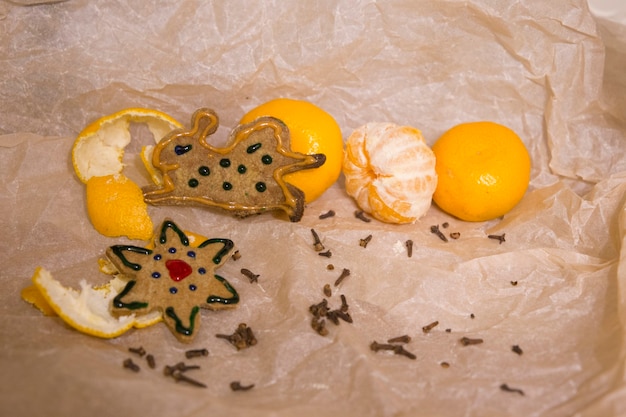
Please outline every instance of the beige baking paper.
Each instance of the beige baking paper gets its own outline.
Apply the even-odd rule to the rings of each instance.
[[[594,20],[583,0],[361,1],[317,1],[142,2],[78,0],[55,3],[0,1],[0,231],[0,414],[7,416],[330,416],[626,416],[625,358],[626,192],[626,49],[612,28]],[[247,110],[278,96],[309,100],[334,115],[346,137],[364,122],[383,121],[418,127],[431,146],[443,132],[462,121],[491,120],[509,126],[523,138],[533,160],[531,187],[520,204],[504,218],[484,223],[462,223],[434,207],[414,225],[397,226],[355,219],[356,204],[345,194],[342,178],[318,200],[309,204],[299,224],[270,214],[239,220],[220,212],[189,208],[149,207],[155,225],[170,216],[183,228],[208,236],[232,239],[242,256],[217,269],[240,292],[241,304],[233,311],[203,311],[200,332],[191,346],[180,344],[162,323],[106,341],[70,329],[59,317],[46,317],[19,297],[39,265],[64,284],[78,289],[80,280],[97,285],[108,281],[96,263],[108,246],[128,241],[100,236],[86,216],[84,187],[74,174],[69,157],[74,138],[90,121],[127,107],[152,107],[166,112],[188,126],[193,111],[204,106],[216,109],[222,121],[215,140],[223,140]],[[325,283],[334,290],[328,305],[337,309],[344,294],[354,323],[328,324],[329,334],[321,337],[311,327],[310,305],[322,302]],[[125,156],[127,169],[142,186],[150,181],[138,161],[137,150],[152,139],[138,126]],[[234,332],[240,322],[251,326],[259,343],[239,351],[215,334]],[[196,388],[163,375],[163,367],[182,361],[201,366],[186,373],[208,387]],[[404,346],[415,358],[370,350],[370,344],[405,334],[412,338]],[[461,238],[443,243],[429,228],[444,223]],[[155,370],[127,349],[141,346],[156,358]],[[333,256],[326,259],[313,250],[312,227]],[[196,347],[210,350],[207,357],[186,359],[183,352]],[[122,366],[130,357],[142,368],[137,374]],[[246,392],[232,392],[232,381],[255,387]],[[253,284],[239,272],[244,267],[260,276]],[[337,288],[333,284],[344,268],[351,273]],[[462,346],[462,337],[484,340],[482,344]],[[332,209],[337,216],[321,221],[317,216]],[[503,244],[488,238],[488,234],[506,234]],[[405,241],[414,241],[412,257],[408,257]],[[366,248],[358,244],[368,234],[373,236]],[[436,321],[438,325],[426,333],[421,328]]]

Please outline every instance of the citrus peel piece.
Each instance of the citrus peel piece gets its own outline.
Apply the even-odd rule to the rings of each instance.
[[[84,280],[80,280],[80,290],[63,286],[59,281],[55,280],[50,272],[40,266],[35,270],[32,280],[36,288],[49,307],[71,327],[83,333],[103,338],[114,338],[133,328],[143,328],[162,321],[162,316],[160,312],[155,312],[140,316],[131,315],[116,317],[112,316],[109,309],[111,301],[124,288],[125,282],[118,278],[114,278],[108,283],[98,287],[92,287]]]
[[[79,179],[85,184],[92,176],[103,176],[121,173],[123,169],[123,157],[125,148],[131,142],[130,122],[145,123],[157,143],[169,132],[182,126],[179,122],[167,114],[154,109],[138,108],[128,108],[96,120],[83,129],[76,138],[72,148],[72,164]]]

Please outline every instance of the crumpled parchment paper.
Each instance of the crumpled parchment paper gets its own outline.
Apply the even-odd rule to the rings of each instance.
[[[626,414],[625,338],[626,222],[626,83],[623,72],[625,49],[614,28],[595,21],[584,0],[458,1],[395,1],[139,2],[78,0],[61,3],[0,1],[0,222],[4,237],[0,246],[0,414],[13,416],[110,415],[191,416],[221,415],[326,416],[617,416]],[[202,312],[201,332],[190,347],[177,342],[162,323],[109,340],[98,339],[70,329],[58,318],[46,317],[19,298],[37,266],[47,267],[62,284],[77,288],[81,278],[98,285],[107,281],[96,265],[107,246],[125,241],[99,236],[86,217],[83,186],[74,175],[69,156],[74,137],[88,122],[126,107],[154,107],[187,124],[194,109],[205,106],[216,109],[222,121],[216,137],[225,137],[247,110],[277,96],[310,100],[334,115],[345,136],[366,122],[387,121],[419,127],[430,145],[446,130],[462,121],[491,120],[510,126],[524,139],[533,160],[531,187],[519,206],[501,219],[479,224],[457,221],[434,207],[414,225],[399,226],[356,220],[354,203],[345,193],[341,179],[320,199],[308,205],[301,223],[294,224],[270,214],[239,220],[220,212],[186,208],[150,207],[155,224],[170,216],[184,229],[233,240],[243,257],[229,261],[217,271],[236,287],[243,301],[235,311]],[[320,337],[310,326],[309,306],[322,301],[325,283],[334,289],[328,303],[335,309],[344,293],[354,323],[328,324],[329,335]],[[208,388],[193,387],[163,376],[162,367],[184,360],[184,351],[193,348],[208,348],[210,355],[191,360],[202,368],[188,372]],[[232,333],[240,322],[253,328],[259,344],[239,352],[215,333]],[[403,346],[417,358],[370,350],[371,342],[407,334],[412,340]],[[429,229],[446,222],[461,238],[443,243]],[[155,357],[158,365],[153,371],[127,348],[141,346]],[[312,248],[311,228],[315,229],[333,258],[320,257]],[[136,169],[141,134],[126,152],[127,170]],[[123,368],[121,363],[130,356],[143,368],[137,374]],[[231,392],[231,381],[255,385],[249,392]],[[239,272],[244,267],[261,276],[252,284]],[[337,288],[332,285],[344,268],[351,273]],[[462,346],[462,337],[483,339],[483,344]],[[501,244],[486,235],[504,233],[507,241]],[[322,221],[317,216],[331,209],[338,214]],[[369,234],[373,238],[365,248],[358,243]],[[409,259],[405,241],[415,242]],[[421,328],[436,321],[438,325],[426,333]]]

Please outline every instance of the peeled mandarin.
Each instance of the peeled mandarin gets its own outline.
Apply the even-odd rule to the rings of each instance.
[[[343,168],[346,190],[362,210],[381,221],[389,223],[413,223],[425,214],[430,207],[433,193],[437,184],[437,175],[435,171],[435,156],[426,143],[420,131],[412,127],[386,123],[369,123],[355,130],[347,140]]]

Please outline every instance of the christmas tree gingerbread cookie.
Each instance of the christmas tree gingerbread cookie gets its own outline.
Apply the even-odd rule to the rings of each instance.
[[[123,290],[113,299],[111,310],[114,317],[134,313],[138,315],[160,310],[163,314],[163,320],[177,338],[184,343],[192,341],[200,324],[200,307],[215,310],[233,307],[239,302],[238,293],[225,279],[215,274],[214,270],[226,261],[233,248],[233,243],[230,239],[215,238],[207,239],[196,247],[190,246],[189,238],[173,221],[166,219],[161,226],[160,232],[156,234],[153,249],[129,245],[115,245],[108,248],[105,254],[118,271],[128,280]]]
[[[326,157],[322,154],[307,155],[290,151],[289,132],[284,122],[272,117],[261,117],[250,123],[239,126],[232,131],[226,145],[222,147],[212,146],[207,139],[218,129],[218,117],[214,111],[204,108],[196,111],[192,117],[192,128],[188,130],[175,130],[163,138],[154,149],[152,163],[163,175],[162,185],[143,188],[145,201],[154,205],[192,205],[219,208],[233,212],[237,216],[242,217],[267,211],[280,210],[286,213],[291,221],[298,222],[303,215],[305,196],[301,190],[285,181],[285,175],[301,170],[316,168],[324,164]]]

